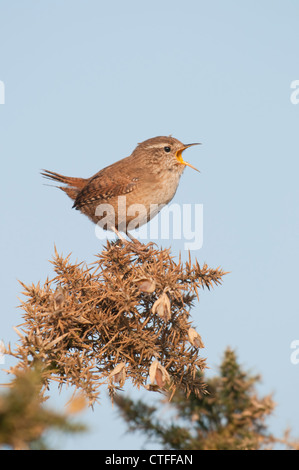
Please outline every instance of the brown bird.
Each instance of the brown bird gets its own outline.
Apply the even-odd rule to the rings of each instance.
[[[125,232],[134,242],[135,240],[127,230],[137,228],[152,219],[163,207],[171,201],[175,194],[182,174],[186,165],[198,171],[195,167],[183,160],[182,153],[188,147],[199,144],[195,143],[185,145],[173,137],[158,136],[139,143],[131,155],[101,170],[93,176],[87,179],[64,176],[44,169],[42,175],[47,178],[64,184],[67,186],[57,186],[62,190],[74,201],[73,207],[85,214],[95,223],[99,224],[103,229],[114,231],[120,239],[125,240],[119,232]]]

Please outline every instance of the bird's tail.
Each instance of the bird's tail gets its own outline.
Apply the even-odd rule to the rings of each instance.
[[[82,178],[70,177],[64,176],[54,172],[46,170],[43,170],[41,173],[43,177],[51,180],[52,181],[56,181],[60,183],[66,184],[68,186],[56,186],[65,192],[71,199],[75,200],[78,194],[85,185],[87,183],[87,179]]]

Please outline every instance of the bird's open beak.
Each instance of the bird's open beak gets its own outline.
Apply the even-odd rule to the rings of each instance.
[[[189,163],[184,161],[183,157],[182,156],[182,152],[186,149],[192,146],[196,145],[200,145],[200,143],[193,143],[185,145],[183,147],[176,152],[176,157],[179,163],[184,164],[182,165],[188,166],[195,170],[199,172],[199,170]]]

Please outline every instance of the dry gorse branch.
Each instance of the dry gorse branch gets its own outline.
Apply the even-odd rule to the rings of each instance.
[[[187,394],[204,392],[204,385],[198,378],[197,371],[205,369],[205,359],[199,354],[203,344],[199,335],[191,325],[190,309],[201,288],[220,284],[224,273],[221,269],[210,269],[205,263],[202,267],[196,262],[175,262],[168,249],[156,249],[153,244],[145,245],[108,243],[91,267],[81,263],[75,264],[70,261],[70,255],[65,258],[56,252],[52,262],[56,276],[51,280],[47,280],[44,285],[23,285],[26,301],[22,302],[24,322],[17,330],[20,338],[15,351],[8,350],[19,362],[8,371],[15,374],[21,369],[29,369],[37,363],[42,365],[42,373],[45,389],[53,379],[61,385],[69,384],[84,392],[91,405],[98,399],[100,385],[107,384],[111,397],[130,378],[134,386],[161,391],[167,389],[173,395],[178,387]]]

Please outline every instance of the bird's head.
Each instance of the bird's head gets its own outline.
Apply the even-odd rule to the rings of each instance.
[[[184,144],[178,140],[170,136],[159,136],[147,140],[138,144],[138,145],[134,151],[134,155],[142,157],[148,161],[151,165],[155,164],[156,170],[163,168],[166,170],[175,171],[182,173],[186,166],[188,166],[199,172],[194,166],[184,160],[182,155],[183,151],[192,146],[200,144],[198,143]]]

